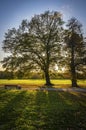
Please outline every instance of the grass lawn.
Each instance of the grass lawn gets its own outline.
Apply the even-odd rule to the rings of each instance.
[[[0,89],[0,130],[69,130],[69,128],[71,128],[70,130],[85,130],[86,128],[86,93],[70,92],[72,93],[66,92],[60,92],[36,91],[12,90],[6,90],[2,89],[1,91]]]
[[[28,86],[33,87],[36,86],[34,87],[43,86],[45,84],[45,80],[0,80],[0,86],[2,86],[6,84],[18,84],[24,87],[30,87]],[[71,81],[69,80],[51,80],[51,81],[55,86],[56,87],[58,88],[63,87],[70,87],[71,85]],[[78,80],[78,84],[83,87],[86,87],[86,80]]]

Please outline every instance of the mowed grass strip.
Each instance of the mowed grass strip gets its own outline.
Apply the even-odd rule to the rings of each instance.
[[[66,130],[70,128],[73,130],[85,130],[86,128],[86,93],[80,93],[70,92],[72,93],[64,92],[57,92],[39,91],[26,91],[20,90],[22,91],[14,90],[0,90],[0,130]]]
[[[35,79],[31,80],[33,79],[23,80],[24,79],[20,80],[14,80],[16,79],[12,80],[0,80],[0,86],[2,86],[6,84],[13,84],[22,85],[24,87],[36,87],[43,86],[45,84],[45,80],[33,80]],[[71,80],[64,80],[60,79],[62,80],[51,80],[51,81],[55,86],[57,88],[62,88],[66,87],[66,88],[71,86]],[[86,80],[78,80],[78,84],[83,87],[86,87]]]
[[[0,80],[0,85],[9,84],[17,84],[24,85],[22,84],[27,85],[41,85],[45,84],[45,80],[30,80],[32,79],[27,80],[21,79],[23,80],[15,80],[17,79],[11,80],[2,80],[4,79]]]

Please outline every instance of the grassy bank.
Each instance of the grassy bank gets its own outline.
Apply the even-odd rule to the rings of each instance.
[[[0,90],[0,130],[66,130],[69,128],[71,128],[73,130],[82,130],[80,129],[85,130],[86,128],[86,117],[85,119],[86,111],[86,93],[75,93],[61,92],[35,91],[29,91],[7,90]]]
[[[32,86],[43,86],[45,84],[45,80],[0,80],[0,87],[1,85],[10,84],[18,84],[24,86],[29,86],[27,87]],[[69,80],[51,80],[51,81],[55,86],[56,87],[68,87],[71,86],[71,81]],[[86,80],[78,80],[78,84],[85,87],[86,85]],[[67,85],[68,85],[69,86],[67,86]]]

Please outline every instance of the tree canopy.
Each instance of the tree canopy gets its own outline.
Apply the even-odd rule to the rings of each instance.
[[[62,16],[59,12],[55,11],[49,12],[51,11],[47,11],[43,13],[38,15],[34,15],[30,21],[24,19],[18,29],[15,28],[9,29],[7,33],[5,33],[5,39],[3,42],[3,49],[5,52],[9,52],[10,55],[4,58],[2,62],[3,63],[3,67],[12,72],[12,76],[14,71],[15,72],[19,72],[17,73],[21,78],[23,74],[24,73],[33,69],[36,71],[42,71],[43,74],[44,72],[44,76],[46,81],[46,85],[52,85],[50,79],[50,73],[55,66],[60,64],[60,67],[68,65],[71,75],[72,86],[77,86],[77,73],[83,70],[85,70],[86,60],[86,41],[83,35],[82,30],[82,26],[79,21],[75,18],[71,18],[68,22],[67,24],[67,28],[63,28],[64,21],[62,20]]]
[[[4,51],[9,52],[11,53],[14,62],[12,67],[16,69],[21,69],[30,68],[41,69],[44,73],[46,81],[46,84],[49,85],[51,84],[50,79],[49,73],[50,69],[52,69],[59,60],[60,58],[60,49],[62,38],[63,29],[62,26],[64,22],[63,21],[61,18],[61,14],[58,12],[54,12],[47,11],[44,13],[39,15],[35,15],[31,20],[29,23],[27,20],[23,20],[21,24],[18,29],[13,28],[12,30],[8,30],[8,33],[5,34],[5,38],[3,47]],[[6,65],[8,64],[6,60]],[[5,64],[5,59],[4,62]]]

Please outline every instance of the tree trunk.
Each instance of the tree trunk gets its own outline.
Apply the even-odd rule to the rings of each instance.
[[[78,87],[76,80],[72,79],[72,87]]]
[[[71,50],[71,74],[72,80],[71,78],[72,83],[72,87],[77,87],[78,86],[77,83],[76,71],[75,64],[75,60],[74,56],[75,54],[74,47],[74,43],[72,43]]]
[[[71,79],[72,83],[72,87],[77,87],[78,86],[77,83],[77,79],[76,75],[75,66],[72,66],[71,69],[72,81]]]
[[[45,73],[45,77],[46,83],[45,85],[50,86],[52,86],[52,82],[51,84],[50,79],[48,68],[44,73]]]

